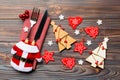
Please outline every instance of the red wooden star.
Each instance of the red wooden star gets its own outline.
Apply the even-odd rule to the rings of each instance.
[[[54,52],[48,52],[46,49],[44,52],[44,55],[41,57],[45,60],[46,64],[50,61],[54,61],[54,60],[53,56]]]
[[[83,51],[87,49],[87,47],[85,47],[83,41],[79,42],[81,43],[75,43],[75,46],[74,51],[77,52],[79,52],[82,56]]]
[[[72,69],[75,65],[75,58],[64,58],[61,60],[62,62],[67,68]]]

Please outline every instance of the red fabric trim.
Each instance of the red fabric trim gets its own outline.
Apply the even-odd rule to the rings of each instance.
[[[41,58],[41,56],[40,52],[36,53],[30,53],[28,52],[27,60],[28,59],[34,59],[32,60],[39,58]],[[16,46],[13,47],[13,49],[17,52],[15,53],[19,56],[22,56],[23,52],[23,51]],[[20,64],[20,60],[17,59],[13,57],[12,60],[16,65],[19,65]],[[25,63],[24,67],[32,67],[34,65],[30,63]]]

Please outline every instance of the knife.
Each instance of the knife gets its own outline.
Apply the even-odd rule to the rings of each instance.
[[[32,45],[34,45],[37,40],[38,40],[42,33],[43,28],[47,19],[48,14],[47,9],[44,13],[44,14],[40,23],[37,31],[33,41],[32,40]]]
[[[47,19],[48,14],[47,10],[46,10],[39,25],[38,29],[34,38],[34,40],[33,40],[31,45],[35,45],[35,43],[39,38],[41,36],[44,25]],[[37,61],[35,60],[34,59],[33,70],[35,70],[37,65]]]

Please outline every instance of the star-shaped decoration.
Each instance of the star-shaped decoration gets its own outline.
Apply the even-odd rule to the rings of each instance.
[[[109,38],[108,40],[108,37],[105,37],[104,40],[106,42],[108,42]]]
[[[62,15],[59,15],[59,19],[62,20],[64,20],[64,15],[60,14]]]
[[[82,56],[83,51],[87,49],[87,47],[85,47],[83,41],[82,41],[78,43],[75,43],[75,46],[74,51],[77,52],[79,52]]]
[[[23,28],[24,32],[28,32],[28,27],[24,26],[26,27]]]
[[[80,31],[79,30],[75,30],[74,34],[75,33],[77,35],[81,34],[80,33]]]
[[[78,64],[83,65],[84,62],[81,58],[79,61],[78,59]]]
[[[102,20],[99,19],[97,22],[98,25],[101,25],[102,24]]]
[[[48,40],[48,45],[51,46],[53,45],[53,41],[51,39],[49,42]]]
[[[88,45],[88,46],[92,44],[91,40],[87,40],[86,44]]]
[[[46,64],[50,61],[54,61],[53,54],[55,53],[51,52],[48,52],[46,49],[44,52],[44,55],[41,57],[45,60]]]
[[[75,65],[75,58],[64,58],[61,60],[62,62],[67,68],[72,69]]]

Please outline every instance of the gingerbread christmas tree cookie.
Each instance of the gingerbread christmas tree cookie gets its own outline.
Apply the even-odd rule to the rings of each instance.
[[[59,51],[61,51],[65,49],[70,49],[71,47],[71,43],[72,45],[75,41],[76,43],[76,40],[69,36],[69,34],[63,30],[60,26],[56,25],[54,21],[51,21],[51,24],[53,28],[53,32],[55,33],[56,42],[58,43]]]
[[[86,61],[90,62],[91,64],[91,66],[95,67],[99,67],[103,69],[104,69],[104,60],[106,57],[106,55],[107,43],[109,39],[106,37],[105,37],[103,42],[99,44],[99,46],[95,49],[93,50],[91,55],[87,58],[86,57]]]

